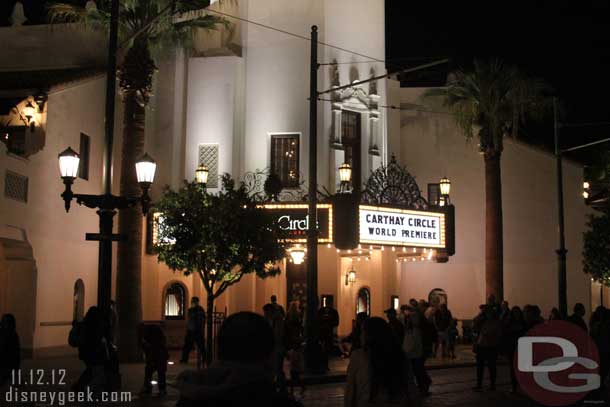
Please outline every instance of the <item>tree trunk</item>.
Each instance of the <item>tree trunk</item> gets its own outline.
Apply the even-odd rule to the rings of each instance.
[[[138,361],[142,358],[137,339],[137,329],[142,319],[141,286],[142,223],[142,216],[140,204],[131,208],[119,210],[118,232],[127,236],[128,240],[119,242],[117,254],[117,304],[119,327],[119,353],[121,361],[127,362]],[[139,102],[134,92],[129,92],[125,95],[124,104],[124,112],[120,190],[121,196],[138,197],[141,193],[136,176],[135,163],[143,153],[145,134],[145,109]]]
[[[209,366],[213,358],[214,353],[213,344],[213,316],[214,296],[208,292],[207,296],[206,323],[206,365]]]
[[[486,151],[484,156],[485,166],[485,202],[486,202],[485,255],[486,296],[494,295],[498,302],[503,301],[503,236],[501,166],[501,152],[495,151]]]
[[[145,130],[145,108],[150,94],[155,66],[151,58],[146,37],[142,37],[129,48],[119,70],[119,83],[123,96],[124,111],[120,181],[120,195],[126,197],[137,197],[141,195],[141,190],[137,182],[135,164],[144,152]],[[140,361],[142,356],[137,339],[137,329],[142,320],[141,281],[142,233],[142,215],[139,203],[132,208],[119,210],[118,232],[126,236],[129,240],[119,242],[117,254],[117,308],[119,331],[119,356],[122,362]]]

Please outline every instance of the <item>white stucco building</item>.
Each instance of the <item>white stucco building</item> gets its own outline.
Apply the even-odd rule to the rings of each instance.
[[[180,50],[159,60],[154,93],[147,115],[146,149],[159,163],[151,196],[158,196],[163,185],[179,186],[180,180],[193,178],[197,165],[203,162],[211,168],[210,192],[215,192],[214,175],[227,172],[240,179],[248,172],[274,167],[288,184],[306,185],[308,162],[309,41],[310,26],[319,26],[319,91],[385,73],[384,1],[380,0],[241,0],[222,11],[278,30],[235,20],[232,29],[199,36],[191,56]],[[31,47],[18,65],[12,57],[0,61],[0,76],[9,77],[18,71],[72,72],[65,79],[41,82],[48,97],[36,119],[36,131],[46,135],[43,147],[25,158],[6,149],[0,152],[0,267],[0,313],[15,312],[24,347],[42,353],[53,350],[63,351],[74,311],[97,303],[97,244],[84,241],[84,233],[98,230],[95,211],[74,205],[66,214],[59,196],[63,189],[57,170],[57,154],[68,146],[83,146],[81,133],[89,137],[88,180],[78,179],[74,186],[76,192],[101,193],[105,77],[97,73],[104,59],[104,38],[67,28],[50,32],[46,26],[0,27],[1,42],[22,44],[24,35]],[[318,179],[320,187],[335,192],[338,182],[337,167],[347,159],[361,169],[353,176],[364,184],[371,172],[389,161],[392,155],[414,175],[422,191],[445,175],[452,180],[451,199],[456,208],[456,254],[443,264],[432,261],[398,262],[394,250],[375,247],[361,256],[338,253],[333,246],[319,245],[319,294],[331,296],[341,316],[339,334],[347,334],[359,303],[357,295],[367,289],[370,313],[380,316],[396,296],[401,304],[412,298],[427,298],[433,289],[444,289],[451,310],[458,319],[471,319],[484,299],[484,163],[475,146],[468,143],[447,114],[418,111],[420,88],[400,88],[398,82],[386,79],[327,94],[318,105]],[[555,159],[547,153],[508,139],[502,161],[504,220],[505,298],[512,304],[537,303],[546,314],[557,302]],[[206,297],[197,276],[187,278],[171,272],[152,255],[143,253],[143,316],[146,321],[167,319],[181,336],[180,302],[195,295]],[[582,166],[567,162],[564,169],[568,263],[568,307],[577,302],[591,305],[589,278],[581,271],[581,252],[586,208],[581,196]],[[281,276],[261,281],[248,275],[216,301],[218,311],[260,310],[274,293],[284,305],[303,288],[304,269],[283,262]],[[0,92],[24,105],[26,97],[38,90],[16,86]],[[7,182],[17,182],[26,183],[26,199],[7,195]],[[119,168],[121,142],[115,141],[114,169]],[[356,271],[356,283],[345,284],[345,274],[353,267]],[[403,110],[386,110],[387,105],[405,106]],[[10,110],[0,114],[18,121]],[[118,192],[118,174],[112,179]],[[290,191],[299,197],[298,187]]]

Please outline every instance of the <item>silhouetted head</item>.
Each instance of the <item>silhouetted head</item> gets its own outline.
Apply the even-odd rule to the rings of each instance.
[[[277,303],[277,299],[276,295],[272,295],[270,298],[272,304],[276,304]]]
[[[195,296],[191,298],[191,305],[194,306],[198,306],[200,301],[199,297]]]
[[[576,303],[574,306],[574,314],[579,315],[577,316],[583,317],[586,313],[586,311],[584,305],[581,303]]]
[[[274,345],[274,339],[272,330],[269,324],[261,315],[250,312],[239,312],[228,317],[223,323],[218,334],[218,351],[219,359],[223,361],[230,361],[250,364],[263,363],[269,359]]]
[[[1,320],[0,321],[0,326],[2,329],[6,329],[8,331],[16,331],[16,320],[14,315],[9,313],[3,315]]]
[[[510,315],[511,320],[521,322],[525,321],[524,320],[524,318],[522,310],[517,306],[513,306],[515,307],[512,307]]]

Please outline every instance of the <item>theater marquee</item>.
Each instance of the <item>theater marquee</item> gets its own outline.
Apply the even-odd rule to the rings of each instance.
[[[445,248],[445,214],[437,212],[417,211],[383,207],[360,205],[359,214],[360,243],[386,245],[435,248]]]
[[[288,234],[286,241],[296,243],[305,243],[307,240],[307,232],[309,227],[308,204],[267,204],[263,207],[270,212],[275,218],[281,230]],[[318,230],[318,243],[332,243],[333,240],[332,205],[328,204],[317,204]]]

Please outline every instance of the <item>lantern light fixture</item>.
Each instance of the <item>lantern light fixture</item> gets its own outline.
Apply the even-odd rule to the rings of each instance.
[[[440,191],[442,196],[447,197],[450,195],[451,183],[451,181],[446,177],[442,177],[439,183],[440,189]]]
[[[292,261],[295,265],[299,265],[303,263],[304,261],[305,256],[305,252],[302,248],[296,248],[289,251]]]
[[[61,179],[72,181],[77,177],[79,168],[80,158],[79,154],[70,147],[67,148],[58,155],[60,173]]]
[[[205,187],[207,185],[209,174],[209,169],[206,165],[200,164],[197,168],[195,172],[195,179],[197,183]]]
[[[36,112],[36,108],[35,108],[32,103],[29,99],[27,103],[22,110],[23,116],[25,116],[28,125],[32,122],[33,125],[35,123],[32,120]]]
[[[345,284],[347,287],[350,283],[351,284],[353,285],[356,281],[356,271],[352,268],[346,273],[345,278]]]
[[[345,193],[350,192],[350,186],[352,175],[352,166],[348,163],[344,163],[339,166],[340,189],[340,192]]]
[[[156,169],[156,164],[155,160],[146,153],[138,160],[135,165],[136,169],[137,181],[142,187],[143,185],[150,186],[154,180]]]

